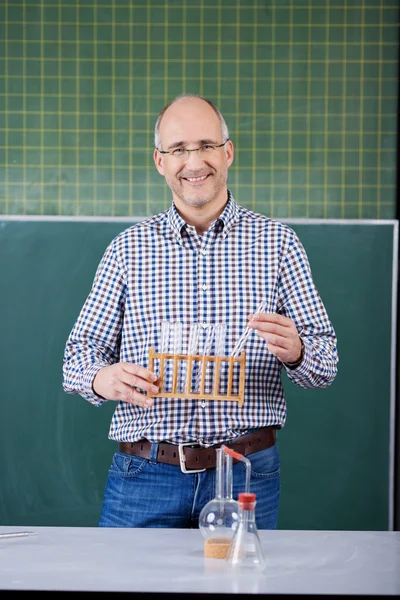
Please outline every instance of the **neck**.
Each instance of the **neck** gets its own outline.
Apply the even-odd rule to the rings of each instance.
[[[222,199],[218,201],[217,199],[209,202],[199,207],[191,206],[184,202],[179,198],[174,197],[175,208],[183,219],[190,225],[194,226],[198,235],[203,235],[208,230],[210,226],[222,213],[227,203],[228,194],[227,190]]]

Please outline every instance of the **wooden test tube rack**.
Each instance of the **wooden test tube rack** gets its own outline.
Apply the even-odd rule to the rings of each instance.
[[[149,347],[149,356],[148,369],[154,372],[154,360],[159,359],[159,392],[155,394],[148,392],[148,396],[155,397],[213,400],[232,401],[238,402],[239,406],[243,406],[244,400],[245,372],[245,362],[246,354],[244,350],[238,358],[222,356],[196,355],[165,353],[156,353],[154,347]],[[221,365],[226,363],[229,365],[228,372],[227,392],[223,394],[218,393],[220,377]],[[166,361],[171,361],[173,366],[172,387],[170,391],[164,390],[164,377]],[[190,390],[191,384],[193,368],[194,363],[199,363],[201,371],[199,390],[195,392]],[[204,392],[207,366],[209,362],[214,363],[213,380],[213,388],[212,392]],[[179,367],[185,364],[186,388],[184,392],[177,391]],[[235,364],[239,364],[239,389],[235,394],[233,388],[233,376]]]

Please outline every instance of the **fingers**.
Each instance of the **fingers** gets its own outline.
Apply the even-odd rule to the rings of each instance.
[[[150,393],[156,393],[160,390],[157,385],[157,375],[141,366],[128,363],[120,363],[123,369],[120,375],[120,381],[132,387],[136,387],[144,390]]]
[[[119,395],[118,399],[147,408],[153,406],[154,400],[140,391],[141,390],[150,394],[156,394],[160,390],[157,384],[157,375],[141,366],[128,363],[120,363],[122,369],[118,376],[116,383],[116,390]]]
[[[273,325],[285,327],[289,327],[294,324],[293,320],[283,315],[276,313],[257,313],[249,315],[249,321],[251,322],[268,323],[272,326]]]
[[[150,407],[153,403],[153,399],[148,397],[132,387],[121,382],[116,382],[115,386],[113,390],[113,398],[114,400],[126,402],[130,404],[135,404],[144,408]]]
[[[117,363],[122,367],[124,371],[128,373],[149,381],[153,381],[153,382],[157,380],[157,375],[151,371],[146,369],[142,366],[131,363],[126,362]]]
[[[124,401],[130,404],[134,404],[142,407],[143,408],[149,408],[153,405],[154,401],[153,399],[141,393],[137,390],[127,385],[126,385],[121,388],[121,392],[118,392],[119,396],[118,400]]]
[[[294,335],[297,335],[297,329],[294,323],[291,319],[275,313],[256,313],[258,314],[249,315],[249,319],[248,326],[262,333],[274,334],[280,337],[289,338]]]
[[[153,405],[154,400],[140,391],[141,390],[150,394],[154,394],[158,393],[159,389],[157,385],[157,375],[141,366],[123,362],[104,367],[98,371],[93,382],[93,390],[101,397],[111,400],[122,401],[148,408]]]
[[[283,362],[295,362],[301,353],[301,343],[297,329],[293,321],[285,316],[274,313],[260,313],[249,315],[249,319],[248,326],[256,331],[268,344],[268,350],[277,358]]]

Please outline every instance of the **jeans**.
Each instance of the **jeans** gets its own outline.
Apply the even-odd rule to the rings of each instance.
[[[198,520],[201,510],[206,503],[215,498],[216,492],[216,468],[211,468],[199,473],[187,474],[182,472],[179,466],[162,463],[130,455],[117,451],[113,457],[106,483],[99,527],[198,528]],[[256,493],[256,524],[259,529],[276,529],[277,525],[280,491],[280,462],[277,443],[270,448],[253,453],[247,457],[251,463],[250,491]],[[232,496],[237,500],[239,492],[245,491],[246,479],[246,467],[244,462],[236,462],[232,468]]]

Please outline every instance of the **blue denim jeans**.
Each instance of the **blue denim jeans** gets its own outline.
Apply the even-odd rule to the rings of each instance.
[[[215,498],[216,490],[216,468],[211,468],[199,473],[187,474],[182,472],[179,466],[171,465],[141,458],[116,451],[113,457],[106,483],[102,509],[99,523],[99,527],[128,527],[177,528],[197,528],[200,511],[206,503]],[[251,463],[250,491],[256,493],[256,524],[259,529],[276,529],[277,525],[280,491],[280,462],[277,443],[270,448],[251,454],[247,457]],[[233,498],[237,500],[239,492],[245,491],[246,481],[246,468],[244,462],[234,462],[232,470],[233,490]]]

